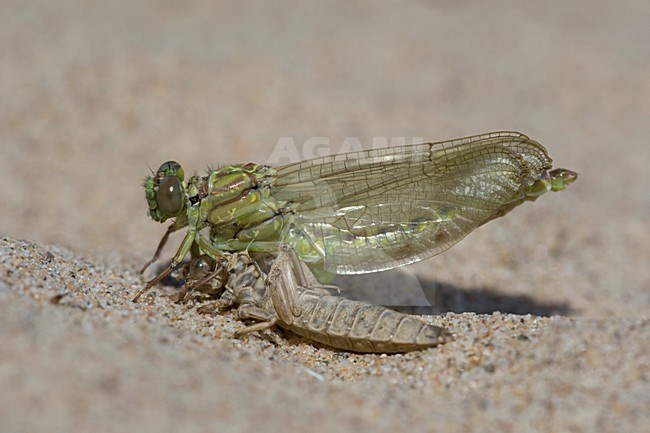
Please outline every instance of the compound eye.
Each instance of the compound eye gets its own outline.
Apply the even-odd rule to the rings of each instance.
[[[198,279],[206,276],[215,269],[216,265],[216,261],[210,257],[206,255],[201,255],[195,260],[190,264],[189,272],[189,276],[194,279]]]
[[[183,206],[183,199],[182,182],[177,176],[165,176],[158,186],[158,191],[156,197],[157,204],[160,211],[169,216],[175,216],[180,214]]]
[[[159,176],[167,175],[172,177],[172,175],[178,177],[182,181],[184,178],[184,174],[183,170],[181,166],[178,162],[174,161],[167,161],[160,166],[157,172]]]

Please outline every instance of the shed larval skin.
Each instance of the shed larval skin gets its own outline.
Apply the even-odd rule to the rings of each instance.
[[[222,292],[218,300],[201,308],[202,312],[215,311],[237,305],[239,318],[258,322],[239,331],[238,336],[266,329],[276,325],[309,339],[337,349],[369,353],[392,353],[412,351],[433,347],[451,340],[451,334],[443,328],[432,325],[414,316],[404,314],[379,306],[343,298],[332,294],[338,288],[319,284],[309,269],[298,257],[290,246],[282,244],[268,274],[263,272],[258,264],[245,252],[228,254],[226,261],[217,262],[204,255],[194,259],[185,266],[186,289],[215,293]],[[227,280],[222,276],[225,268],[228,273]]]

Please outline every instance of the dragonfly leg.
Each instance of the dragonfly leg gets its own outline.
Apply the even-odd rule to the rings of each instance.
[[[219,299],[215,301],[207,303],[198,308],[197,311],[201,314],[216,314],[216,313],[232,306],[235,304],[235,299],[230,292],[224,292]]]
[[[266,309],[249,304],[243,304],[238,309],[238,315],[240,318],[245,320],[250,319],[261,322],[246,327],[236,332],[234,336],[239,337],[253,332],[262,331],[268,329],[275,325],[278,319],[277,315],[273,312]]]
[[[198,233],[195,238],[196,245],[197,245],[200,251],[206,254],[214,259],[218,261],[222,260],[224,257],[224,251],[214,246],[211,241]]]
[[[174,271],[175,266],[169,266],[169,267],[156,276],[156,277],[148,282],[147,283],[144,288],[139,291],[132,300],[132,302],[137,302],[140,297],[158,283]]]
[[[158,260],[163,249],[169,238],[170,234],[177,230],[173,223],[167,230],[161,239],[153,256],[150,260],[146,262],[140,270],[140,274],[143,274],[148,267],[153,263]]]
[[[168,268],[164,270],[154,278],[147,283],[144,288],[139,291],[132,300],[132,302],[137,302],[140,297],[155,285],[161,281],[175,270],[180,263],[187,254],[191,248],[197,235],[197,229],[191,225],[177,252],[173,258]]]
[[[182,304],[186,303],[188,301],[190,292],[191,292],[191,288],[186,285],[188,284],[183,284],[183,285],[180,290],[173,299],[175,303]]]

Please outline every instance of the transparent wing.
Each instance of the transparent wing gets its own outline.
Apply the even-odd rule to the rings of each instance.
[[[323,157],[276,167],[277,177],[274,187],[273,197],[290,202],[295,211],[294,230],[313,244],[325,258],[325,269],[338,274],[364,273],[388,269],[428,258],[449,248],[477,227],[507,212],[525,200],[525,188],[531,185],[551,167],[551,161],[542,145],[521,134],[513,132],[496,132],[449,141],[392,147]]]

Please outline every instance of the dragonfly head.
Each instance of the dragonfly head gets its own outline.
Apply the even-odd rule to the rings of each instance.
[[[152,219],[159,222],[163,222],[167,219],[177,217],[182,214],[185,209],[185,194],[184,173],[180,164],[174,161],[169,161],[162,164],[154,176],[147,177],[144,183],[145,193],[149,208],[149,214]]]
[[[526,188],[526,200],[534,200],[539,196],[548,191],[562,191],[570,184],[576,180],[578,176],[578,173],[567,169],[558,168],[545,173],[530,186]]]

